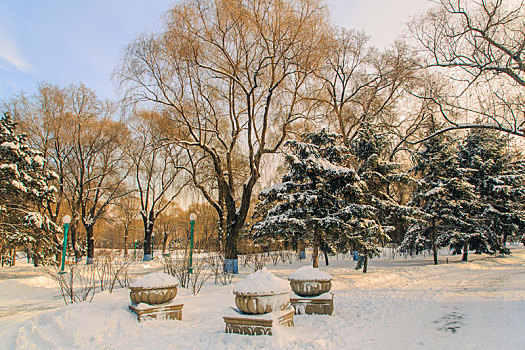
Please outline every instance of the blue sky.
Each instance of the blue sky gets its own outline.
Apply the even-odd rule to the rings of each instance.
[[[162,25],[162,16],[177,0],[0,0],[0,100],[6,100],[23,91],[30,94],[34,92],[39,83],[45,81],[62,87],[72,84],[82,83],[95,90],[98,96],[115,99],[119,96],[110,75],[120,59],[123,48],[139,33],[157,31]],[[426,0],[327,0],[335,24],[351,28],[362,29],[371,35],[374,44],[381,47],[389,45],[404,28],[404,24],[410,16],[418,13],[428,4]]]

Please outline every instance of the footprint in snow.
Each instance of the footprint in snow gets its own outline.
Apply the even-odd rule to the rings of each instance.
[[[433,323],[437,325],[437,331],[450,332],[454,335],[459,329],[465,325],[463,321],[464,319],[464,315],[456,311],[453,311],[433,321]]]

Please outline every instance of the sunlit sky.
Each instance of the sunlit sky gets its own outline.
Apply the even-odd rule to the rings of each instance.
[[[162,26],[164,14],[177,0],[0,0],[0,101],[5,101],[23,91],[30,94],[34,92],[40,82],[48,82],[62,87],[72,84],[82,83],[94,90],[98,96],[113,99],[119,98],[119,93],[110,77],[113,70],[119,61],[124,47],[140,33],[157,31]],[[333,20],[337,25],[362,30],[370,34],[372,43],[379,47],[385,47],[391,44],[406,28],[405,24],[411,16],[417,15],[429,6],[428,0],[327,0]]]

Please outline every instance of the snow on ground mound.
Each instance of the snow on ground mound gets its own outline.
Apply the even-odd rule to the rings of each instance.
[[[235,284],[233,291],[236,294],[263,295],[268,295],[290,293],[291,289],[288,281],[277,277],[274,275],[264,267],[261,270],[249,275],[243,280]]]
[[[139,278],[130,284],[130,287],[139,288],[146,288],[146,289],[167,287],[174,286],[178,285],[176,278],[172,276],[162,272],[156,272],[144,276]]]
[[[307,281],[321,281],[332,280],[332,276],[325,272],[311,266],[303,266],[297,270],[288,277],[290,280]]]

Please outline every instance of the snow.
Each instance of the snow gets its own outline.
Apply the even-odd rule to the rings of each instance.
[[[355,263],[346,258],[332,258],[328,267],[322,267],[333,276],[334,312],[333,316],[319,315],[295,315],[293,328],[276,328],[273,336],[246,336],[224,333],[223,319],[234,305],[233,286],[214,285],[210,280],[196,297],[189,290],[181,288],[175,300],[184,305],[182,321],[154,320],[138,323],[134,314],[129,311],[129,290],[119,288],[112,293],[97,293],[92,303],[83,303],[64,306],[58,293],[42,268],[35,268],[20,260],[15,267],[0,267],[0,349],[149,349],[153,348],[222,349],[445,349],[523,349],[525,316],[525,248],[521,247],[511,247],[513,255],[492,257],[472,254],[473,262],[460,263],[461,256],[440,256],[440,265],[433,266],[431,257],[406,258],[397,256],[394,260],[388,255],[370,261],[370,273],[364,274],[354,270]],[[305,263],[295,262],[268,266],[274,274],[280,277],[288,276]],[[151,269],[162,269],[160,262],[153,260]],[[143,274],[142,263],[137,262],[134,268]],[[234,279],[242,278],[249,271],[245,270]]]
[[[18,150],[19,148],[19,147],[16,143],[12,142],[10,142],[4,141],[0,146],[5,148],[9,148],[13,150]]]
[[[0,169],[9,169],[15,172],[16,173],[18,172],[18,168],[16,164],[0,164]]]
[[[316,158],[312,156],[306,160],[318,165],[321,168],[327,171],[332,171],[336,173],[348,173],[353,171],[348,168],[344,167],[335,165],[327,160],[323,158]]]
[[[159,288],[173,286],[178,286],[178,280],[174,277],[168,274],[161,272],[155,272],[146,275],[137,279],[129,285],[132,287],[150,289],[155,288]]]
[[[314,267],[310,266],[304,266],[298,269],[287,278],[291,280],[306,281],[321,281],[332,280],[332,276],[325,272],[317,268],[312,268]]]
[[[268,194],[273,191],[278,192],[286,188],[286,186],[290,184],[290,182],[285,182],[287,183],[277,183],[267,188],[261,190],[259,193],[265,195],[263,194]]]
[[[44,160],[45,162],[44,158],[39,155],[35,155],[33,158],[33,159],[36,163],[37,164],[39,165],[37,166],[43,167],[44,165]]]
[[[265,267],[252,274],[248,275],[245,279],[240,282],[236,283],[233,292],[237,294],[262,295],[272,295],[292,292],[288,281],[277,277],[273,274]]]
[[[12,181],[11,179],[11,184],[16,188],[23,192],[27,192],[27,188],[22,183],[18,181],[13,179]]]
[[[28,212],[25,217],[24,219],[29,222],[33,223],[34,226],[38,228],[43,228],[46,221],[44,217],[39,213],[35,212]]]

